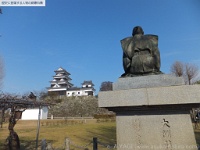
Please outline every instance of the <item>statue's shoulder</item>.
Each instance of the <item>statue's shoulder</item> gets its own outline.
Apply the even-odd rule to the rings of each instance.
[[[132,41],[133,37],[129,37],[125,38],[120,41],[122,43],[120,44],[128,43]]]
[[[149,39],[158,41],[158,36],[157,35],[147,34],[143,36]]]
[[[158,46],[158,36],[156,35],[146,34],[148,35],[144,35],[144,36],[147,41],[151,41],[151,42],[154,46]]]
[[[125,38],[120,41],[121,43],[122,48],[125,52],[126,50],[133,39],[133,37],[129,37]]]

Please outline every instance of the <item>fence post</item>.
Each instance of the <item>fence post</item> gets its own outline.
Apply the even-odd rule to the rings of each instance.
[[[45,144],[47,144],[45,139],[42,139],[41,144],[41,150],[46,150],[47,145]]]
[[[41,106],[39,106],[39,110],[38,117],[37,129],[36,142],[36,150],[38,150],[38,141],[40,128],[40,124],[41,110]]]
[[[96,137],[93,137],[93,150],[98,150],[98,142]]]
[[[66,138],[65,141],[65,150],[70,150],[70,142],[69,138]]]
[[[47,150],[53,150],[52,145],[51,143],[47,143]]]

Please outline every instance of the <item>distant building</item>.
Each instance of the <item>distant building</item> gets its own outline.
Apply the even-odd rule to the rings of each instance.
[[[87,96],[91,95],[94,96],[95,94],[94,84],[93,84],[91,80],[89,81],[85,81],[82,83],[82,87],[73,87],[73,84],[69,82],[72,80],[69,76],[72,75],[66,71],[66,70],[61,67],[54,71],[56,75],[54,77],[53,75],[53,80],[49,82],[51,83],[50,87],[47,88],[49,93],[55,93],[55,94],[60,96],[64,95],[69,96]]]
[[[82,83],[82,87],[81,88],[79,87],[72,87],[67,90],[67,96],[90,96],[88,95],[94,96],[95,94],[94,84],[93,84],[91,80],[89,81],[85,81]]]
[[[48,92],[52,92],[57,94],[60,95],[66,95],[66,91],[74,85],[70,83],[71,79],[69,76],[71,74],[69,73],[64,69],[61,67],[54,71],[56,73],[56,74],[57,75],[53,76],[53,80],[49,82],[51,83],[51,85],[48,89],[47,87],[48,91]]]

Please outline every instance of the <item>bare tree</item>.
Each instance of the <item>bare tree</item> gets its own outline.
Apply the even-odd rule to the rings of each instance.
[[[56,104],[52,106],[49,111],[49,114],[52,114],[57,117],[69,117],[67,116],[74,117],[83,117],[92,116],[95,114],[105,113],[103,114],[110,112],[106,109],[100,108],[98,108],[98,102],[97,98],[96,98],[92,96],[81,96],[79,97],[63,97],[61,103],[54,103]]]
[[[183,76],[184,72],[184,64],[182,62],[178,61],[177,61],[173,63],[170,70],[171,72],[172,73],[177,76],[179,77]]]
[[[175,61],[177,62],[173,63],[170,70],[172,74],[176,75],[174,76],[183,77],[184,79],[186,84],[190,84],[188,85],[195,83],[196,80],[197,82],[198,78],[197,78],[199,71],[199,69],[197,65],[189,63],[183,63],[179,61]]]
[[[112,91],[113,90],[112,83],[113,82],[107,81],[101,83],[100,91]]]
[[[192,80],[196,78],[199,72],[199,69],[197,65],[187,63],[186,65],[185,63],[185,77],[189,85],[192,84]]]

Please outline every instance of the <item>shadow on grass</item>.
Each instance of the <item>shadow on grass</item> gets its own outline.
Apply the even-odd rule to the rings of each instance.
[[[36,141],[34,140],[20,140],[20,150],[32,150],[36,149]],[[1,142],[0,145],[0,150],[7,150],[10,149],[6,146],[6,142],[4,143]],[[38,143],[38,147],[40,150],[41,145],[41,141],[39,141]],[[52,143],[54,141],[47,141],[48,143]]]
[[[195,130],[197,131],[195,131],[195,136],[196,142],[198,146],[198,150],[200,150],[200,131]]]
[[[20,143],[20,147],[21,145],[20,150],[32,150],[36,149],[36,141],[34,140],[27,140],[29,141],[25,140],[21,140]],[[41,145],[41,141],[38,141],[38,149],[40,149]],[[53,141],[45,141],[48,143],[53,143]]]
[[[21,146],[20,150],[34,150],[36,147],[36,141],[34,140],[27,140],[29,141],[24,140],[20,140],[20,146]]]
[[[109,147],[107,146],[114,147],[116,143],[116,127],[114,126],[101,126],[95,129],[87,130],[87,137],[77,136],[75,136],[83,141],[88,142],[88,143],[93,141],[93,137],[96,137],[98,141],[98,145],[100,145],[104,147]]]

